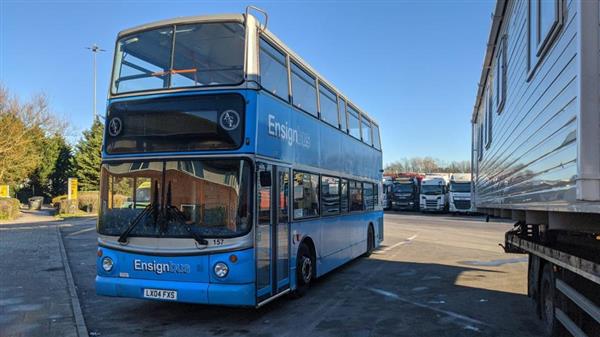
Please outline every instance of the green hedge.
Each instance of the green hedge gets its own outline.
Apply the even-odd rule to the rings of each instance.
[[[0,220],[11,220],[17,218],[19,214],[20,203],[18,199],[12,198],[0,198]]]

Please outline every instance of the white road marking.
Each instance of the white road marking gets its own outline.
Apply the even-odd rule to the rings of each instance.
[[[69,234],[66,236],[73,236],[77,235],[94,230],[96,229],[95,225],[94,227],[86,228]]]
[[[408,299],[401,297],[394,293],[380,289],[370,287],[366,287],[366,289],[387,297],[417,306],[423,308],[427,309],[447,315],[453,318],[461,320],[467,323],[478,325],[488,325],[488,324],[461,314],[446,310],[434,307],[421,303],[412,301]],[[476,328],[471,325],[466,325],[464,329],[469,329]]]
[[[409,243],[413,240],[419,235],[415,234],[410,237],[391,246],[387,247],[384,248],[378,251],[374,252],[374,254],[383,254],[401,245]]]

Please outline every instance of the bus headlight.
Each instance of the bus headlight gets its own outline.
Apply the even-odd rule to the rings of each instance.
[[[222,278],[226,277],[228,275],[229,269],[228,265],[222,262],[219,262],[214,265],[214,272],[217,277]]]
[[[102,268],[105,270],[103,271],[110,272],[113,268],[113,260],[109,257],[104,257],[102,260]]]

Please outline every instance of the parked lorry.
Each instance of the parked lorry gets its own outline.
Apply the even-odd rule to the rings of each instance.
[[[392,192],[392,182],[391,178],[385,177],[383,178],[382,187],[382,199],[383,209],[388,211],[391,207],[392,197],[391,198]]]
[[[391,206],[393,210],[406,210],[419,211],[419,200],[420,186],[418,178],[414,177],[408,178],[398,178],[392,181]]]
[[[437,176],[427,176],[421,181],[420,194],[420,210],[424,212],[443,212],[448,210],[448,184],[445,177]]]
[[[449,211],[452,213],[468,213],[472,212],[471,201],[471,173],[454,173],[450,175],[449,192]]]
[[[490,215],[512,219],[516,226],[505,235],[504,250],[509,253],[528,254],[527,293],[535,302],[535,313],[541,318],[546,335],[600,336],[600,50],[600,5],[598,0],[500,1],[496,4],[472,118],[472,144],[473,200],[477,211]]]

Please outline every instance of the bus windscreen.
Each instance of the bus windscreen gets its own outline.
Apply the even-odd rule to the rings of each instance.
[[[189,226],[193,232],[205,237],[232,237],[244,235],[251,229],[251,219],[249,215],[251,167],[248,161],[235,159],[221,160],[191,160],[141,161],[103,164],[101,171],[101,203],[98,226],[99,233],[104,235],[119,236],[123,234],[129,225],[139,217],[139,223],[131,232],[130,236],[147,237],[191,237]]]

